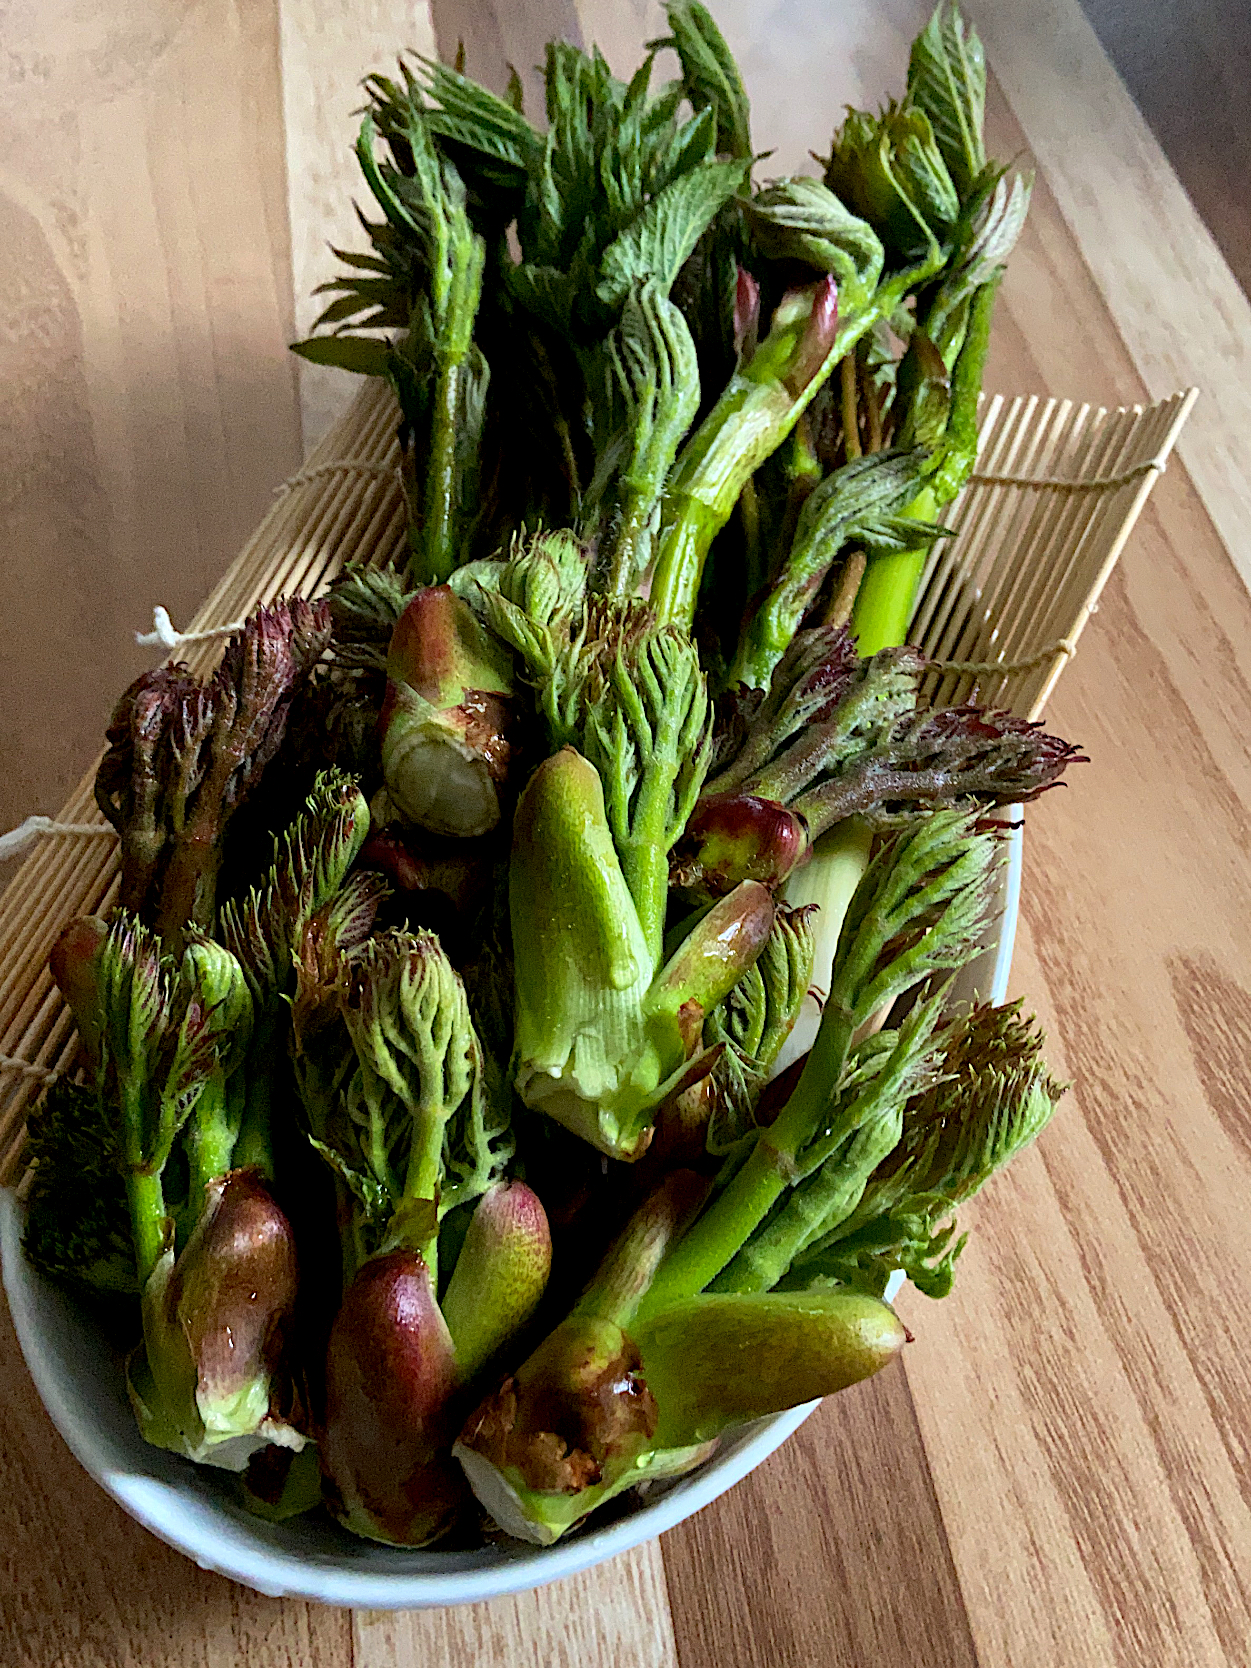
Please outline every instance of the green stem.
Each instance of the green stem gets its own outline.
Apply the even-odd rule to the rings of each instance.
[[[838,1082],[855,1027],[850,1011],[835,999],[826,1004],[818,1036],[797,1087],[773,1126],[762,1133],[746,1161],[726,1188],[663,1261],[638,1309],[638,1319],[647,1319],[677,1301],[698,1294],[727,1266],[795,1179],[795,1158],[801,1146],[810,1139],[827,1107],[833,1085]]]
[[[437,1250],[438,1244],[438,1189],[442,1174],[442,1150],[446,1118],[433,1108],[419,1106],[413,1114],[413,1135],[404,1182],[400,1214],[405,1203],[429,1202],[430,1208],[427,1225],[418,1233],[408,1229],[404,1234],[405,1243],[424,1258],[436,1291],[438,1280]]]
[[[168,1225],[160,1175],[130,1168],[126,1174],[127,1193],[135,1251],[138,1282],[141,1292],[165,1250],[168,1236]]]
[[[859,431],[857,375],[855,353],[847,353],[840,364],[840,390],[844,437],[845,457],[850,461],[862,455]]]
[[[851,611],[850,628],[861,657],[868,657],[885,647],[898,646],[906,641],[916,599],[917,587],[932,545],[928,542],[911,549],[874,556],[868,562]],[[927,485],[902,514],[919,521],[934,521],[943,509],[936,502],[932,487]]]
[[[781,1210],[736,1255],[715,1280],[711,1289],[720,1292],[747,1292],[772,1290],[802,1250],[820,1233],[841,1223],[854,1209],[864,1191],[868,1175],[848,1151],[840,1150],[831,1161],[792,1190]],[[872,1143],[872,1154],[885,1156],[898,1140],[902,1120],[897,1116],[889,1127],[887,1136]]]
[[[287,1057],[285,1046],[280,1044],[280,1026],[278,1016],[261,1008],[258,1013],[243,1070],[245,1097],[232,1159],[234,1167],[255,1167],[267,1179],[273,1179],[274,1171],[272,1128],[275,1073],[284,1070]],[[283,1002],[281,1013],[289,1011]]]
[[[223,1175],[232,1167],[236,1147],[237,1125],[231,1118],[226,1083],[218,1076],[214,1076],[204,1086],[197,1101],[187,1133],[186,1143],[190,1166],[189,1201],[197,1217],[202,1206],[205,1190],[210,1182]]]
[[[606,594],[615,598],[625,598],[633,594],[639,576],[647,564],[648,539],[647,532],[654,501],[642,493],[635,491],[627,494],[622,507],[620,519],[613,536],[609,554]]]
[[[457,483],[456,476],[457,419],[463,367],[458,361],[441,368],[437,379],[426,476],[421,537],[422,572],[413,563],[413,577],[420,585],[443,584],[459,564],[455,548]]]
[[[930,277],[943,262],[937,245],[925,261],[883,283],[863,309],[837,321],[830,346],[814,364],[809,358],[818,339],[824,351],[830,332],[816,328],[822,288],[793,293],[780,304],[768,336],[749,363],[737,372],[711,412],[682,449],[670,478],[665,516],[650,600],[659,619],[691,628],[705,560],[715,534],[725,525],[749,477],[782,444],[832,370],[881,317],[888,317],[902,297]]]
[[[425,479],[421,534],[409,568],[418,585],[444,583],[461,563],[460,539],[467,489],[464,453],[471,446],[475,451],[479,437],[465,428],[465,379],[472,373],[467,362],[473,346],[473,330],[480,304],[486,247],[482,239],[471,232],[462,214],[447,257],[450,263],[446,286],[435,286],[443,293],[433,295],[436,339],[434,351],[435,383]]]
[[[872,320],[854,320],[834,333],[834,347],[827,349],[829,304],[821,285],[780,304],[772,329],[751,360],[737,371],[711,412],[682,449],[670,477],[659,554],[649,600],[660,619],[689,629],[694,617],[704,560],[715,536],[730,517],[746,483],[758,467],[782,444],[836,363],[843,339],[855,339]],[[817,343],[821,356],[812,363],[807,362]]]
[[[989,344],[991,322],[999,281],[998,275],[978,289],[970,309],[968,327],[952,373],[950,412],[939,458],[931,478],[904,514],[917,520],[932,521],[939,519],[962,489],[976,462],[978,401]],[[850,627],[862,657],[906,641],[911,623],[919,581],[932,545],[928,542],[913,549],[871,558],[852,610]]]

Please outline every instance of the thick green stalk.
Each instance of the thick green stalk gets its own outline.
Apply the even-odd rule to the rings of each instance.
[[[620,518],[613,533],[607,568],[606,595],[623,600],[633,593],[638,577],[646,566],[646,559],[650,546],[649,527],[655,499],[645,492],[634,490],[626,494],[622,504]]]
[[[985,882],[996,852],[992,837],[973,834],[971,818],[961,813],[937,812],[897,838],[873,860],[854,897],[842,929],[831,986],[815,1042],[796,1087],[772,1125],[762,1132],[743,1166],[662,1265],[639,1311],[645,1316],[703,1289],[726,1266],[786,1191],[829,1155],[823,1127],[839,1089],[854,1033],[874,1013],[931,974],[959,966],[968,957],[982,919]],[[904,946],[884,958],[887,947]]]
[[[768,1291],[779,1281],[799,1253],[827,1227],[836,1226],[854,1210],[864,1192],[868,1174],[895,1148],[902,1130],[902,1109],[895,1107],[873,1121],[869,1127],[856,1133],[844,1152],[793,1189],[779,1213],[741,1249],[710,1286],[716,1292]]]
[[[751,474],[781,445],[837,361],[844,336],[855,340],[872,319],[852,320],[838,330],[835,286],[831,280],[787,295],[777,309],[769,334],[749,362],[736,372],[718,402],[678,456],[667,490],[656,570],[650,592],[651,605],[661,620],[691,628],[705,559],[715,535],[726,524]]]
[[[438,1247],[438,1224],[437,1207],[439,1187],[443,1175],[442,1154],[447,1118],[436,1109],[421,1106],[414,1114],[412,1139],[403,1190],[405,1202],[430,1201],[428,1226],[417,1232],[409,1231],[404,1234],[405,1243],[424,1258],[436,1290],[438,1279],[437,1253]]]
[[[141,1292],[166,1249],[168,1234],[166,1211],[160,1174],[129,1168],[126,1179],[127,1193],[135,1251],[138,1284]]]
[[[796,1177],[795,1153],[828,1103],[830,1090],[841,1074],[855,1026],[852,1011],[835,997],[826,1004],[817,1040],[796,1090],[773,1126],[761,1135],[745,1163],[722,1193],[664,1260],[638,1310],[640,1320],[656,1315],[672,1303],[702,1291],[733,1258]]]
[[[285,1001],[277,1012],[260,1010],[261,1017],[251,1039],[243,1071],[246,1091],[243,1111],[234,1148],[233,1163],[235,1167],[255,1167],[269,1180],[274,1174],[272,1128],[274,1079],[276,1074],[286,1069],[286,1053],[281,1022],[289,1012]]]
[[[952,372],[950,414],[937,464],[928,482],[903,514],[919,521],[933,522],[941,517],[964,485],[975,464],[977,449],[977,410],[988,347],[994,304],[999,282],[998,275],[978,289],[971,305],[967,332]],[[916,600],[916,591],[933,542],[926,542],[910,550],[874,556],[869,561],[852,609],[850,628],[862,657],[906,641]]]
[[[782,1278],[796,1257],[817,1239],[843,1222],[857,1207],[871,1176],[897,1145],[903,1132],[903,1112],[906,1101],[926,1079],[932,1060],[932,1038],[946,993],[942,991],[915,1009],[896,1034],[886,1064],[852,1097],[825,1136],[804,1154],[806,1176],[793,1189],[779,1212],[744,1245],[714,1283],[714,1291],[768,1291]]]
[[[916,597],[916,590],[932,545],[927,542],[911,549],[875,555],[869,559],[852,608],[850,627],[861,656],[868,657],[885,647],[894,647],[906,641]],[[947,506],[937,504],[933,488],[927,485],[900,515],[910,519],[932,523]]]
[[[882,284],[865,306],[840,319],[833,278],[806,290],[789,292],[777,309],[769,334],[750,361],[737,371],[719,401],[680,453],[667,489],[658,560],[649,596],[658,618],[691,628],[706,556],[716,534],[726,524],[750,475],[788,438],[797,421],[840,359],[850,352],[880,317],[888,317],[903,297],[934,274],[943,261],[937,245],[924,261]]]
[[[469,483],[465,476],[463,455],[467,442],[476,448],[477,436],[471,433],[465,419],[473,372],[468,362],[473,346],[473,329],[480,303],[486,248],[481,238],[469,232],[467,222],[457,229],[445,258],[451,263],[450,279],[434,293],[435,312],[434,381],[420,529],[415,528],[410,571],[417,585],[443,584],[465,558],[460,545],[466,516],[472,517],[474,506],[465,504]]]
[[[232,1110],[227,1085],[219,1077],[206,1083],[199,1096],[185,1138],[190,1168],[189,1199],[197,1216],[203,1202],[205,1189],[210,1182],[226,1173],[234,1164],[238,1125],[231,1115]]]
[[[463,367],[457,362],[440,369],[436,384],[426,476],[421,535],[421,571],[412,574],[419,584],[443,584],[459,564],[456,542],[457,503],[456,478],[457,416]]]

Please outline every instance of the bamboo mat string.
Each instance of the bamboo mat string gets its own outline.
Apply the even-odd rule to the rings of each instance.
[[[32,1077],[45,1083],[49,1083],[59,1080],[62,1074],[48,1068],[5,1054],[0,1054],[0,1074],[11,1073]]]
[[[1148,474],[1162,475],[1166,471],[1167,460],[1156,456],[1118,474],[1080,478],[1045,475],[1023,475],[974,472],[969,478],[970,484],[990,486],[1011,486],[1024,488],[1065,490],[1079,492],[1112,490],[1131,483]]]
[[[397,466],[366,459],[341,459],[305,467],[288,478],[275,489],[275,496],[282,497],[301,485],[341,473],[356,473],[377,479],[382,479],[399,473]]]
[[[41,838],[48,835],[90,838],[104,836],[116,838],[116,832],[110,824],[60,822],[46,816],[35,814],[27,817],[17,828],[0,835],[0,862],[24,855]]]
[[[1076,655],[1076,645],[1066,637],[1051,642],[1029,658],[1015,661],[984,661],[935,659],[927,662],[927,668],[943,672],[970,674],[1000,674],[1007,675],[1035,670],[1061,654],[1067,660]]]

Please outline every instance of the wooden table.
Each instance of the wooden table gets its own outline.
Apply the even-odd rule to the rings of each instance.
[[[1250,602],[1235,567],[1251,557],[1251,312],[1071,0],[989,0],[975,7],[996,75],[988,123],[994,152],[1032,151],[1040,171],[1030,224],[1003,291],[988,387],[1126,404],[1197,381],[1206,393],[1052,704],[1051,727],[1084,743],[1095,762],[1031,813],[1014,983],[1042,1012],[1054,1068],[1076,1084],[1044,1139],[968,1213],[976,1232],[948,1302],[900,1301],[917,1338],[898,1367],[832,1401],[757,1473],[690,1523],[606,1568],[518,1599],[444,1613],[352,1614],[265,1599],[199,1571],[137,1528],[81,1475],[40,1409],[4,1316],[0,1330],[0,1659],[16,1668],[416,1668],[416,1664],[719,1668],[1094,1668],[1246,1663],[1251,1625],[1251,1404],[1243,1341],[1251,1164]],[[6,80],[0,95],[0,354],[5,390],[0,473],[0,702],[6,715],[0,826],[57,805],[93,750],[112,694],[143,661],[127,638],[159,601],[184,618],[343,395],[326,377],[299,384],[285,350],[347,200],[352,78],[402,45],[432,46],[431,19],[380,0],[23,0],[5,11]],[[755,135],[783,173],[826,137],[842,106],[898,90],[921,4],[723,1],[716,8],[755,96]],[[508,59],[526,69],[550,33],[600,40],[619,70],[661,29],[651,0],[435,0],[433,26],[445,55],[465,39],[470,70],[499,85]]]

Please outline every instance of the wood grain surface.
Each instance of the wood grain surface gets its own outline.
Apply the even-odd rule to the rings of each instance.
[[[0,21],[0,376],[0,499],[5,555],[0,567],[0,827],[60,804],[92,755],[118,689],[151,660],[132,640],[159,601],[184,619],[217,578],[300,456],[293,362],[287,352],[293,305],[278,82],[278,16],[267,0],[19,0]]]
[[[493,1664],[703,1668],[1150,1668],[1247,1663],[1251,1620],[1251,1401],[1241,1339],[1251,1161],[1250,601],[1223,541],[1238,524],[1236,467],[1199,468],[1193,445],[1162,479],[1048,712],[1051,727],[1083,743],[1095,762],[1030,812],[1015,983],[1046,1021],[1053,1067],[1076,1084],[1044,1139],[966,1213],[975,1232],[949,1300],[900,1299],[916,1338],[902,1364],[827,1404],[777,1455],[730,1494],[656,1543],[587,1575],[514,1599],[445,1612],[353,1615],[263,1598],[198,1571],[133,1525],[80,1473],[43,1415],[3,1317],[0,1335],[0,1661],[28,1668],[415,1668]],[[55,805],[91,750],[109,696],[134,670],[124,633],[156,599],[188,613],[300,452],[295,382],[282,350],[294,313],[287,215],[316,212],[285,179],[279,44],[312,8],[163,0],[27,2],[4,16],[12,69],[0,97],[0,291],[8,304],[0,502],[8,556],[0,621],[7,819]],[[1093,37],[1074,32],[1068,0],[981,8],[999,77],[990,101],[991,149],[1035,154],[1040,173],[1030,223],[1003,290],[987,387],[1125,404],[1205,377],[1214,349],[1202,306],[1187,315],[1130,277],[1186,236],[1162,157],[1127,116]],[[779,173],[824,139],[843,105],[898,90],[920,3],[723,0],[716,9],[753,92],[757,144],[776,148]],[[538,0],[530,5],[435,0],[432,19],[445,56],[463,39],[471,71],[500,86],[508,61],[527,71],[550,33],[600,37],[621,69],[660,22],[644,0]],[[81,676],[72,689],[41,636],[50,615]],[[373,37],[382,8],[341,0],[334,15]],[[1159,188],[1148,213],[1125,184],[1127,159]],[[1213,306],[1221,276],[1207,263],[1187,280]],[[287,84],[288,155],[304,143]]]

